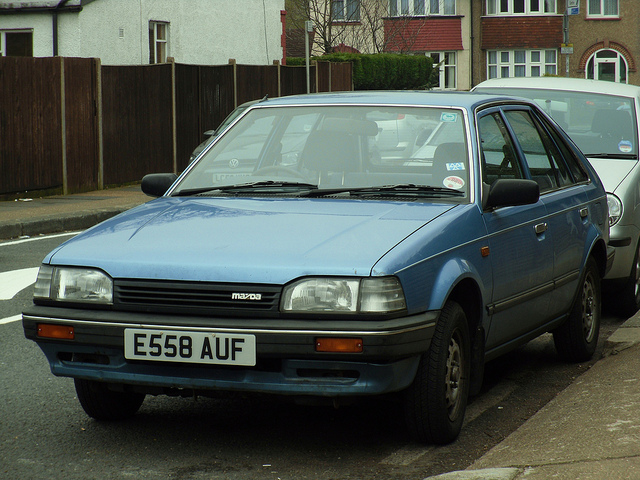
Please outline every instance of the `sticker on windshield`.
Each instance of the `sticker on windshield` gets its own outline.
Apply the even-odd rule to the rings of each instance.
[[[457,113],[452,113],[442,112],[441,115],[440,121],[442,122],[446,122],[453,123],[457,121]]]
[[[623,153],[631,153],[633,149],[633,146],[631,141],[625,140],[623,140],[619,142],[618,147],[619,151]]]
[[[443,184],[445,187],[458,190],[463,188],[465,185],[465,183],[463,179],[457,176],[450,176],[446,178],[445,178],[443,182]]]
[[[454,163],[446,163],[446,167],[447,171],[456,171],[465,170],[465,167],[463,162],[458,162]]]

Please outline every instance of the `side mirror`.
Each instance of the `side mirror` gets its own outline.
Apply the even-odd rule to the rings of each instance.
[[[540,197],[539,186],[535,181],[526,179],[497,179],[491,186],[483,207],[486,211],[500,207],[524,205],[537,203]]]
[[[156,174],[149,174],[144,176],[141,183],[141,191],[147,195],[154,197],[159,197],[164,195],[171,185],[175,182],[178,177],[175,173],[158,173]]]

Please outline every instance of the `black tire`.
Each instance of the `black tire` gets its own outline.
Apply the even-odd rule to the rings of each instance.
[[[427,443],[446,444],[455,440],[461,431],[467,404],[470,382],[470,338],[466,315],[458,303],[448,300],[441,313],[429,350],[422,356],[415,379],[412,384],[404,393],[404,408],[407,427],[416,440]]]
[[[554,343],[559,356],[565,360],[573,362],[582,362],[591,359],[596,349],[599,335],[601,316],[601,283],[599,270],[593,258],[589,258],[587,262],[571,312],[565,323],[553,332]]]
[[[618,308],[617,309],[620,314],[630,317],[640,309],[640,241],[636,247],[636,251],[630,275],[617,296],[618,304]]]
[[[120,420],[132,417],[138,411],[144,400],[145,395],[140,393],[111,390],[108,383],[79,379],[75,379],[74,382],[78,399],[85,412],[91,417],[97,420]]]

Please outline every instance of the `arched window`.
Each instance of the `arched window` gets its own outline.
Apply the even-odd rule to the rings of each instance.
[[[596,52],[589,58],[585,71],[586,78],[590,79],[603,80],[623,83],[627,83],[628,73],[628,65],[624,56],[617,51],[609,49],[603,49]]]

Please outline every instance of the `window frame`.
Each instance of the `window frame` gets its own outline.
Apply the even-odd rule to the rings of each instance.
[[[488,50],[486,58],[486,78],[536,77],[540,77],[546,74],[555,75],[558,73],[558,65],[559,55],[557,49],[515,49],[511,50]],[[525,57],[523,61],[517,58],[519,53],[524,53]],[[524,75],[516,73],[519,67],[524,69]],[[553,52],[554,61],[549,61],[549,54]],[[539,60],[533,60],[537,54]],[[491,58],[495,56],[495,61]]]
[[[361,20],[361,0],[331,0],[331,11],[332,23],[359,23]],[[339,16],[335,16],[338,11],[340,12]]]
[[[389,0],[389,16],[392,17],[434,16],[445,16],[456,15],[456,0]]]
[[[170,23],[165,21],[157,21],[151,20],[149,23],[149,64],[155,64],[166,63],[167,59],[169,56],[169,37]],[[158,38],[159,25],[164,27],[164,38]],[[163,52],[162,54],[163,58],[159,60],[158,55],[158,48],[163,46]]]
[[[431,51],[424,54],[434,59],[434,67],[441,62],[444,62],[440,68],[438,74],[438,82],[437,86],[433,86],[433,90],[456,90],[458,84],[457,80],[458,68],[458,57],[456,51]],[[447,86],[447,80],[452,78],[453,78],[453,86]],[[438,60],[436,63],[434,56],[438,55]],[[448,62],[453,58],[453,64]]]
[[[18,34],[29,34],[31,39],[31,54],[25,57],[33,57],[33,29],[2,29],[0,32],[0,56],[2,57],[7,56],[7,35]]]
[[[513,15],[517,16],[530,15],[555,15],[558,11],[558,0],[502,0],[507,2],[507,10],[502,9],[500,4],[501,0],[485,0],[485,14],[488,16],[498,16]],[[523,12],[516,12],[516,5],[521,2],[523,3]],[[538,10],[531,7],[533,2],[538,2]],[[547,6],[548,2],[552,2],[552,5]]]
[[[587,0],[587,12],[586,19],[620,19],[620,9],[619,0]],[[615,6],[616,13],[603,13],[613,6]],[[593,4],[598,2],[598,12],[592,12]]]

